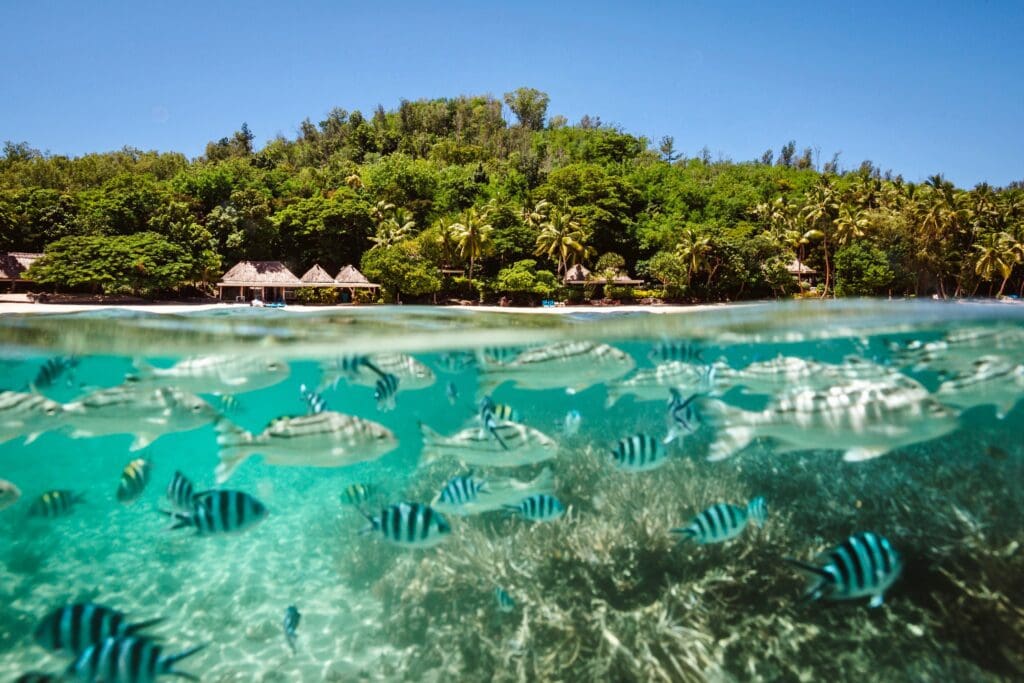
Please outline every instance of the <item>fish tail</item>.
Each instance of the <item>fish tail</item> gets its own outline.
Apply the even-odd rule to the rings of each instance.
[[[423,441],[423,447],[422,458],[424,464],[437,461],[440,457],[435,448],[439,441],[445,437],[422,422],[418,422]]]
[[[199,681],[198,676],[173,669],[175,665],[183,660],[196,654],[207,647],[207,644],[201,644],[180,653],[162,658],[160,661],[160,671],[165,675],[172,675],[194,681]]]
[[[821,568],[793,558],[783,557],[783,561],[793,566],[808,575],[809,579],[803,598],[804,602],[815,600],[821,597],[824,593],[826,589],[834,580],[833,576]]]
[[[253,439],[252,434],[239,427],[224,417],[216,423],[216,429],[218,433],[217,440],[220,461],[215,470],[216,482],[221,485],[228,480],[239,466],[253,454],[250,449]]]
[[[541,472],[530,484],[530,490],[536,493],[553,493],[555,488],[554,471],[549,467],[545,467]]]
[[[711,444],[707,460],[718,461],[731,457],[750,444],[755,435],[754,430],[749,427],[736,426],[719,430],[715,441]]]
[[[185,528],[192,526],[192,519],[190,515],[174,511],[161,510],[159,512],[173,519],[173,523],[169,528],[169,530],[175,530]]]
[[[154,377],[155,372],[155,368],[143,359],[139,358],[134,358],[132,364],[135,372],[125,376],[125,382],[137,382]]]
[[[373,532],[378,528],[378,522],[373,516],[362,510],[358,510],[367,520],[368,524],[359,531],[359,535],[363,536]]]
[[[678,542],[682,543],[696,538],[696,532],[687,526],[686,528],[676,528],[670,529],[670,533],[681,536]]]
[[[145,630],[166,620],[161,617],[132,624],[125,631],[125,635],[133,635]]]

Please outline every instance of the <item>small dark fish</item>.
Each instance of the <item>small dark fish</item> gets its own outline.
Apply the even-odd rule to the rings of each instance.
[[[311,415],[315,415],[320,413],[327,409],[327,404],[320,394],[314,391],[308,389],[303,383],[300,387],[300,395],[301,399],[307,406],[307,413]]]
[[[61,606],[43,618],[34,633],[35,641],[46,650],[53,651],[67,650],[77,654],[109,637],[127,637],[138,633],[162,621],[160,618],[129,624],[125,613],[100,605],[91,603],[78,603]]]
[[[150,478],[151,463],[145,459],[139,458],[130,462],[123,470],[117,492],[117,500],[123,503],[131,503],[141,495],[148,483]]]
[[[198,535],[203,535],[241,531],[251,528],[267,517],[269,511],[260,501],[242,491],[224,490],[216,490],[195,494],[192,511],[187,513],[160,511],[176,520],[170,529],[193,527]]]
[[[108,638],[84,650],[66,672],[65,677],[81,681],[111,683],[152,683],[160,676],[176,676],[193,680],[198,678],[174,668],[177,663],[197,653],[207,646],[200,645],[175,655],[163,655],[161,646],[154,641],[135,637]]]
[[[902,569],[902,559],[886,538],[871,532],[862,532],[853,535],[825,555],[825,564],[818,566],[790,558],[786,561],[812,576],[812,581],[804,595],[805,600],[843,600],[871,596],[869,607],[879,607],[884,601],[884,593],[898,578]]]
[[[612,458],[617,468],[630,472],[641,472],[655,469],[665,464],[666,460],[666,453],[664,445],[657,438],[644,434],[637,434],[621,439],[612,450]]]
[[[711,544],[724,542],[739,536],[746,527],[749,521],[753,521],[757,526],[763,526],[767,513],[767,506],[764,497],[755,497],[745,508],[726,503],[716,503],[695,517],[687,527],[671,529],[671,533],[680,535],[682,541],[693,540],[700,544]]]
[[[381,376],[376,383],[374,397],[376,399],[378,409],[382,411],[389,411],[395,409],[395,400],[399,385],[399,376],[388,373]]]
[[[994,460],[1001,461],[1008,459],[1009,455],[1007,451],[1000,447],[991,445],[986,448],[986,455]]]
[[[458,400],[458,390],[454,382],[448,381],[446,388],[446,395],[450,405],[455,405]]]
[[[359,483],[355,483],[346,487],[341,494],[341,501],[343,505],[352,506],[359,506],[369,501],[372,496],[376,493],[376,487],[370,484]]]
[[[192,510],[194,503],[194,485],[188,478],[179,471],[175,471],[174,475],[167,488],[167,497],[170,502],[178,508],[182,510]]]
[[[671,397],[668,403],[668,416],[669,428],[668,433],[663,442],[667,444],[675,440],[684,434],[691,434],[696,431],[699,420],[695,407],[696,394],[684,398],[677,388],[670,388]]]
[[[444,486],[439,497],[439,502],[450,505],[463,505],[475,501],[480,493],[487,493],[486,482],[473,477],[472,472],[468,474],[451,478]]]
[[[28,511],[30,516],[37,517],[55,518],[71,514],[75,505],[84,503],[84,496],[67,490],[55,490],[44,493],[32,503]]]
[[[501,587],[495,587],[495,595],[499,611],[506,613],[512,612],[515,608],[515,602],[506,590]]]
[[[429,506],[419,503],[398,503],[383,508],[377,518],[363,513],[370,524],[359,533],[363,534],[378,532],[393,544],[410,547],[431,547],[443,541],[451,532],[451,527],[442,515]]]
[[[301,615],[295,606],[289,606],[286,610],[283,624],[283,628],[286,641],[294,654],[296,651],[296,638],[297,640],[296,630],[301,619]]]
[[[535,494],[524,499],[517,505],[504,505],[506,509],[516,512],[526,520],[544,522],[557,520],[565,514],[565,507],[556,497],[545,494]]]
[[[59,356],[46,360],[38,372],[32,385],[38,389],[51,387],[63,374],[67,373],[69,377],[68,381],[71,382],[70,375],[79,362],[78,358],[71,356]]]
[[[485,396],[480,400],[479,407],[479,419],[484,431],[480,435],[489,434],[497,440],[504,450],[508,450],[508,446],[500,434],[498,428],[499,419],[496,414],[497,406],[489,396]]]
[[[18,677],[15,681],[15,683],[57,683],[63,679],[63,675],[37,672],[28,672]]]

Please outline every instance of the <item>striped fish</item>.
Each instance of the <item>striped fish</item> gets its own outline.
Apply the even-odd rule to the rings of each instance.
[[[153,388],[164,386],[199,394],[215,394],[232,395],[257,390],[278,384],[288,378],[290,371],[289,364],[277,359],[254,357],[247,353],[227,356],[208,356],[188,358],[179,361],[169,368],[157,368],[140,359],[134,361],[136,373],[128,377],[125,381]]]
[[[376,487],[369,484],[355,483],[346,487],[341,494],[341,501],[343,505],[352,506],[357,506],[367,503],[376,493]]]
[[[321,363],[322,378],[319,389],[336,388],[340,381],[344,380],[351,384],[375,388],[378,380],[389,374],[394,375],[399,378],[400,391],[422,389],[433,385],[436,379],[434,373],[425,365],[411,356],[397,353],[384,353],[380,354],[347,356]]]
[[[107,638],[82,652],[68,669],[65,675],[68,679],[92,683],[100,681],[104,683],[153,683],[160,676],[175,676],[197,681],[198,677],[175,669],[176,664],[207,647],[200,645],[174,655],[164,655],[162,646],[151,640],[134,637]]]
[[[522,352],[509,362],[496,365],[485,365],[480,368],[480,391],[485,394],[507,381],[511,381],[521,389],[539,390],[565,388],[570,395],[594,385],[608,382],[624,375],[634,368],[635,362],[631,356],[617,348],[588,341],[554,342],[543,347],[528,349]]]
[[[477,427],[464,429],[448,438],[421,423],[425,463],[444,457],[452,457],[466,464],[487,467],[514,467],[542,462],[554,458],[559,445],[548,436],[533,428],[519,423],[506,422],[496,424],[492,433]]]
[[[60,428],[63,409],[62,405],[39,394],[8,391],[1,391],[0,396],[0,443],[26,436],[25,444],[30,444],[42,433]]]
[[[871,532],[860,532],[849,537],[841,544],[824,555],[824,564],[814,565],[790,558],[785,560],[813,577],[804,596],[806,600],[838,600],[853,599],[871,596],[869,607],[879,607],[884,601],[884,593],[898,578],[902,570],[902,559],[885,537]]]
[[[516,347],[506,346],[504,347],[486,347],[479,352],[474,358],[479,364],[484,365],[504,364],[512,361],[525,350],[523,347]]]
[[[495,596],[499,611],[505,613],[509,613],[515,610],[515,602],[514,600],[505,589],[499,586],[495,588]]]
[[[699,418],[695,406],[696,393],[684,398],[680,391],[675,388],[670,388],[671,397],[668,403],[668,433],[664,440],[665,445],[684,435],[694,433],[699,425]]]
[[[307,407],[307,415],[315,415],[320,413],[327,409],[327,403],[319,393],[308,389],[305,384],[300,384],[300,398]]]
[[[699,391],[719,393],[717,378],[718,365],[701,365],[679,361],[670,361],[651,368],[640,369],[627,378],[609,382],[607,388],[606,407],[612,407],[623,396],[633,396],[635,401],[647,401],[668,400],[671,388],[683,389],[688,392]]]
[[[681,536],[681,541],[693,540],[700,544],[711,544],[724,542],[739,536],[751,520],[759,527],[763,525],[767,514],[767,506],[763,497],[755,497],[745,508],[725,503],[716,503],[696,516],[687,527],[671,529],[671,533]]]
[[[46,650],[53,651],[68,650],[76,655],[91,646],[111,637],[127,637],[138,633],[162,621],[160,618],[131,624],[124,613],[101,605],[90,603],[76,603],[62,606],[51,612],[43,618],[34,633],[35,641]]]
[[[173,505],[182,510],[192,510],[194,503],[194,485],[186,476],[179,471],[175,471],[174,475],[167,488],[166,493],[168,499]]]
[[[497,428],[499,423],[517,421],[518,415],[510,406],[495,404],[489,395],[480,399],[478,417],[485,435],[489,435],[495,438],[501,445],[503,449],[508,450],[508,445],[503,441],[500,433]]]
[[[286,641],[290,647],[293,653],[296,653],[296,645],[297,635],[296,631],[301,619],[301,614],[295,606],[289,606],[286,610],[283,622],[283,629]]]
[[[62,375],[67,374],[69,383],[70,383],[73,370],[79,365],[79,359],[73,356],[58,356],[46,360],[40,368],[32,384],[37,389],[43,389],[52,386]]]
[[[565,514],[565,507],[556,497],[546,494],[537,494],[525,498],[517,505],[507,505],[503,507],[519,514],[522,518],[532,521],[544,522],[557,520]]]
[[[666,451],[662,443],[654,437],[644,434],[637,434],[621,439],[612,450],[612,458],[617,468],[629,472],[640,472],[657,469],[666,463]]]
[[[459,503],[451,503],[443,502],[439,494],[431,504],[434,509],[446,515],[471,516],[504,509],[504,505],[517,504],[525,497],[540,493],[554,494],[556,488],[553,472],[550,468],[546,468],[531,480],[523,481],[512,478],[502,478],[492,475],[486,480],[486,495],[477,495],[471,500],[464,500]],[[455,500],[458,496],[450,496]]]
[[[374,397],[377,403],[378,410],[385,412],[393,410],[396,405],[396,395],[399,390],[400,381],[398,376],[388,373],[381,376],[375,383],[375,388]]]
[[[222,418],[217,424],[220,463],[216,469],[216,480],[218,484],[225,482],[243,462],[256,453],[262,454],[267,464],[280,466],[341,467],[375,459],[394,449],[399,444],[393,433],[381,424],[353,416],[327,410],[314,415],[276,418],[259,434],[253,435]]]
[[[449,374],[458,374],[476,364],[476,358],[471,352],[449,352],[438,355],[437,369]]]
[[[479,494],[488,492],[485,481],[474,477],[470,474],[452,477],[445,485],[435,501],[448,506],[461,506],[475,502],[478,498]]]
[[[131,461],[123,470],[117,492],[117,501],[124,503],[134,502],[142,493],[150,480],[151,463],[145,459],[139,458]]]
[[[984,356],[974,361],[970,369],[954,375],[942,382],[935,392],[935,397],[942,402],[953,407],[964,409],[985,405],[994,405],[996,409],[996,417],[1001,420],[1009,413],[1024,395],[1024,364],[1019,364],[998,356]]]
[[[259,500],[241,491],[229,490],[215,490],[195,494],[192,512],[186,513],[161,511],[175,520],[170,529],[177,529],[189,527],[196,529],[197,535],[203,535],[243,531],[253,527],[265,519],[269,511]]]
[[[434,546],[445,540],[451,533],[451,527],[444,517],[428,505],[407,502],[390,505],[383,508],[377,517],[364,514],[370,524],[359,533],[364,534],[378,532],[387,540],[393,544],[406,547],[423,548]]]
[[[54,518],[69,515],[73,510],[74,506],[84,502],[84,496],[68,490],[53,490],[43,494],[34,501],[29,508],[28,514],[33,517],[39,517]]]
[[[704,347],[695,341],[676,340],[678,341],[666,341],[655,344],[649,353],[648,358],[657,362],[679,362],[701,364],[705,363],[704,354]]]

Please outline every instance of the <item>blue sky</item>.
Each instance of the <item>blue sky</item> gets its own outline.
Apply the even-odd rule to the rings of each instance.
[[[940,171],[962,187],[985,181],[998,185],[1024,178],[1024,1],[849,2],[824,10],[820,2],[519,2],[512,3],[328,2],[66,2],[2,0],[0,22],[6,27],[0,46],[0,140],[26,141],[38,149],[73,155],[130,146],[199,155],[208,141],[228,135],[246,121],[260,144],[279,133],[293,138],[302,118],[320,121],[333,106],[370,112],[379,103],[390,109],[406,99],[505,92],[526,84],[551,94],[550,112],[575,121],[587,113],[652,139],[673,134],[678,149],[693,156],[705,145],[717,156],[746,161],[791,139],[819,150],[822,162],[839,150],[841,166],[856,167],[864,158],[915,181]]]

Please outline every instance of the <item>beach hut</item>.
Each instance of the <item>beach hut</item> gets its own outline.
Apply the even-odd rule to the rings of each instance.
[[[380,289],[380,284],[372,283],[357,269],[351,265],[345,265],[339,272],[335,279],[336,286],[348,290],[342,293],[342,302],[348,302],[354,300],[356,289]]]
[[[33,262],[44,255],[40,253],[18,252],[0,253],[0,282],[5,282],[10,283],[10,291],[14,291],[17,283],[22,282],[27,282],[24,275]]]
[[[818,272],[798,260],[794,259],[787,267],[787,271],[791,274],[802,287],[807,286],[813,286]]]
[[[331,277],[327,271],[317,264],[314,264],[300,279],[304,287],[337,287],[337,282]]]
[[[235,301],[246,301],[256,297],[265,302],[284,301],[287,291],[303,286],[303,282],[297,277],[280,261],[242,261],[231,268],[222,278],[218,285],[219,296],[222,300],[227,296]]]
[[[577,285],[582,286],[591,283],[591,272],[581,264],[576,264],[567,270],[564,279],[565,285]]]

